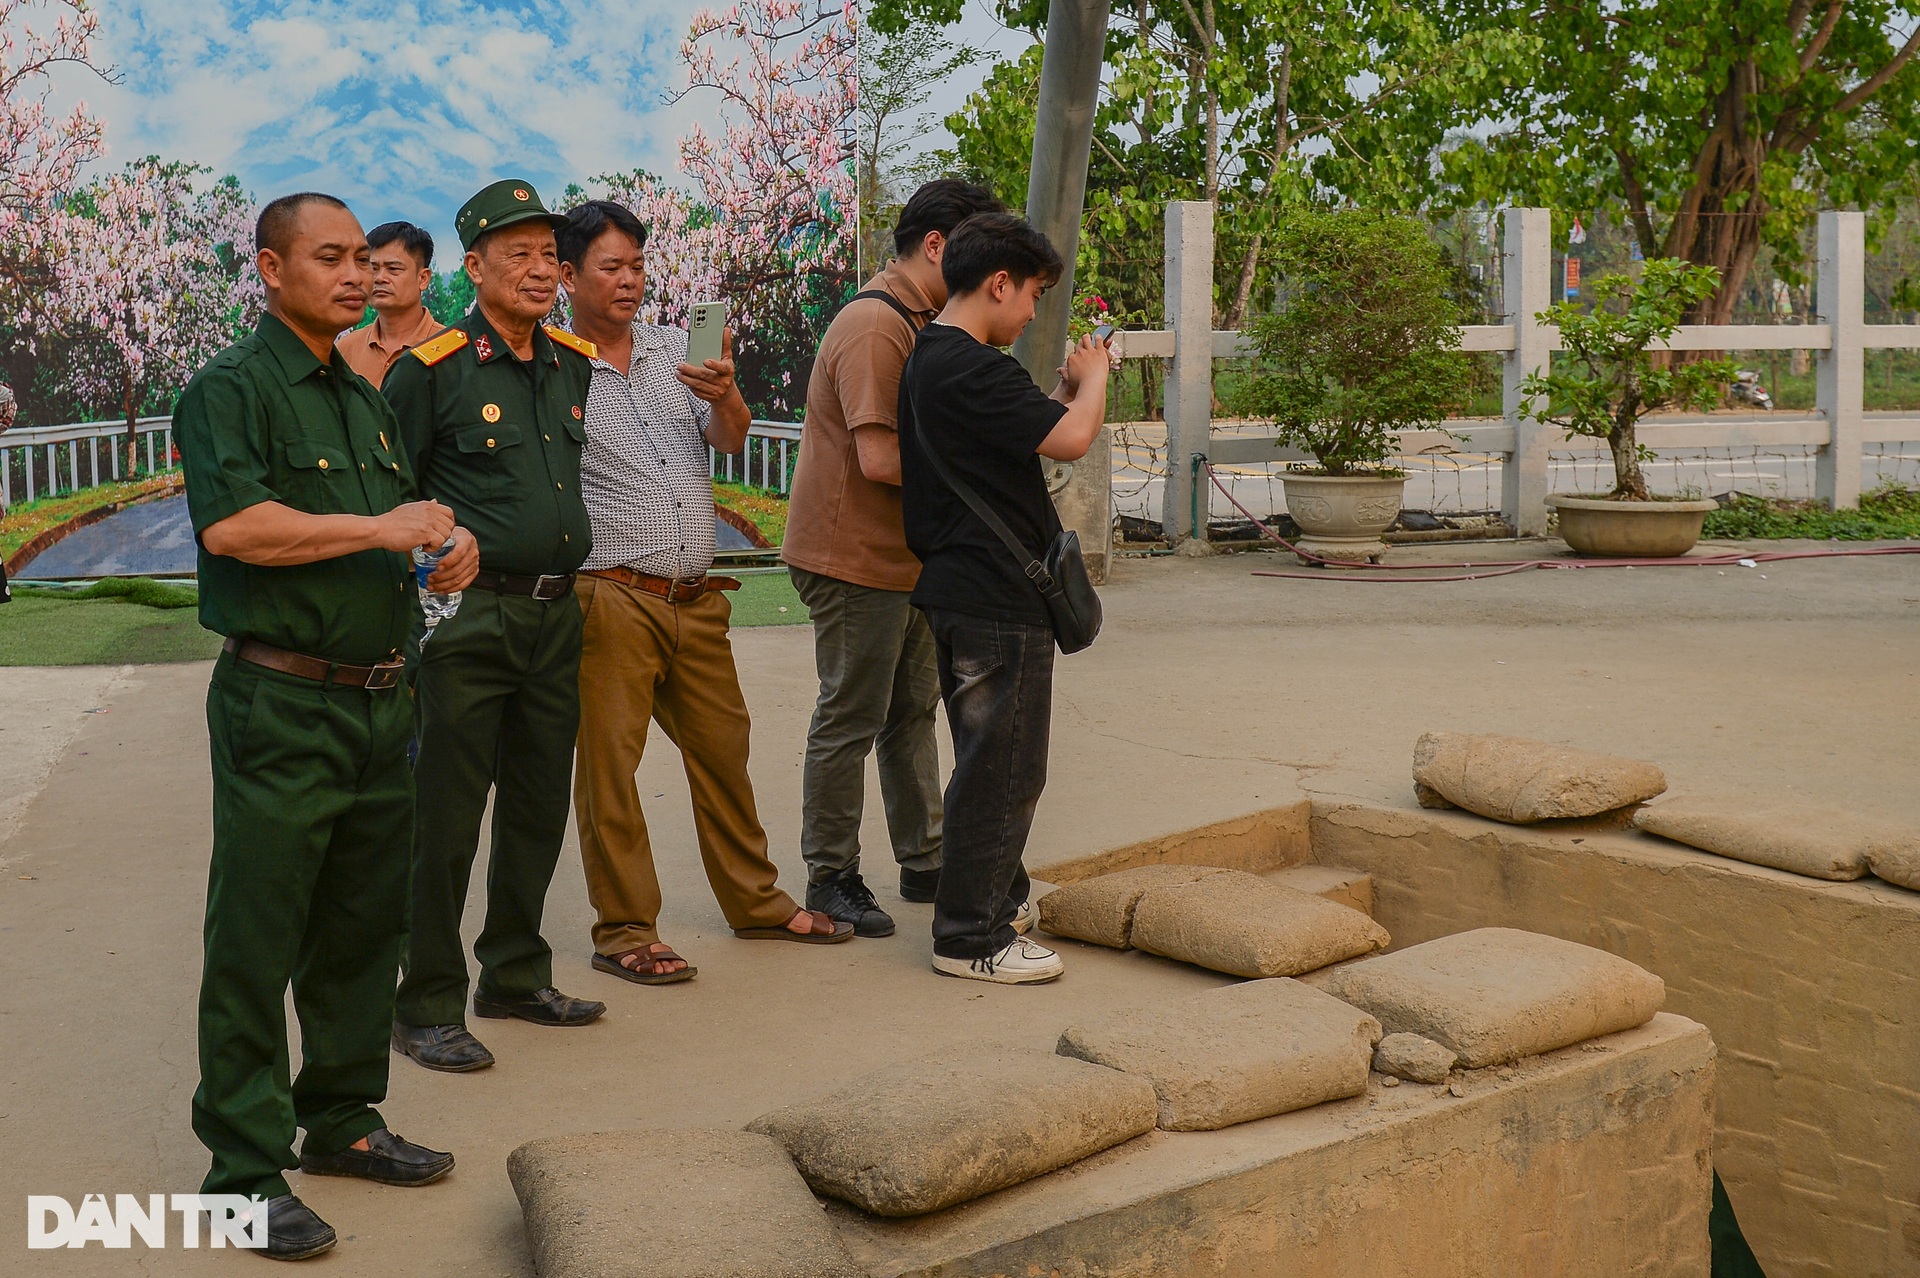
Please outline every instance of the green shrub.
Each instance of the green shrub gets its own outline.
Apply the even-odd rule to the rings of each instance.
[[[1363,211],[1306,210],[1289,215],[1276,232],[1271,260],[1281,281],[1278,308],[1246,326],[1259,357],[1247,388],[1246,403],[1256,414],[1273,419],[1279,439],[1310,452],[1328,476],[1381,471],[1393,453],[1397,431],[1437,425],[1466,395],[1470,368],[1458,345],[1458,309],[1447,295],[1451,279],[1439,248],[1417,221],[1401,215]]]

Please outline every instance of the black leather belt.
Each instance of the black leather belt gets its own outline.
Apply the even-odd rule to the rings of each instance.
[[[228,637],[223,641],[223,649],[241,661],[322,683],[336,683],[373,690],[389,689],[400,685],[405,663],[397,654],[387,661],[370,666],[339,663],[286,650],[257,641]]]
[[[533,576],[518,576],[481,570],[476,575],[471,585],[500,593],[531,597],[539,601],[552,601],[572,594],[575,577],[573,573]]]

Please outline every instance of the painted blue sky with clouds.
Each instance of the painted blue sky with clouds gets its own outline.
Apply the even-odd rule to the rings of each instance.
[[[470,194],[498,176],[524,176],[552,201],[567,183],[640,166],[676,179],[677,143],[687,124],[718,107],[700,94],[668,107],[661,98],[685,82],[677,48],[699,0],[644,0],[600,6],[533,0],[114,0],[100,6],[99,55],[121,72],[117,86],[67,77],[62,96],[81,96],[106,123],[110,166],[149,153],[234,173],[259,200],[295,189],[323,189],[346,199],[367,226],[402,216],[427,226],[438,241],[436,267],[446,269],[458,260],[452,215]]]

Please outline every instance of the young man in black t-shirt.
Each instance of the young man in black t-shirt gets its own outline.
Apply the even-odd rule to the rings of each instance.
[[[939,316],[920,333],[902,375],[899,421],[906,544],[924,564],[911,602],[924,611],[936,642],[939,678],[953,739],[955,766],[945,794],[945,857],[935,904],[933,966],[943,974],[1016,985],[1053,980],[1064,970],[1056,953],[1025,938],[1029,884],[1022,856],[1046,773],[1055,642],[1046,605],[1022,563],[933,468],[928,449],[1006,523],[1034,558],[1042,556],[1061,526],[1047,492],[1041,458],[1077,462],[1088,450],[1104,420],[1110,354],[1091,336],[1072,350],[1053,395],[1045,395],[1018,363],[998,348],[1011,344],[1033,318],[1037,298],[1062,275],[1062,260],[1044,236],[1010,213],[983,213],[966,219],[949,235],[940,268],[950,296]]]

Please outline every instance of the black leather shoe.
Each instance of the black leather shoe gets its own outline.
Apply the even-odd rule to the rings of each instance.
[[[904,901],[926,904],[935,902],[940,878],[940,870],[911,870],[902,868],[900,872],[900,895]]]
[[[489,1067],[495,1063],[495,1057],[462,1025],[410,1026],[394,1022],[391,1043],[393,1050],[409,1057],[427,1068],[445,1072],[468,1072]]]
[[[368,1150],[350,1148],[328,1156],[301,1155],[300,1168],[308,1174],[355,1177],[385,1185],[411,1187],[429,1184],[441,1178],[453,1169],[455,1159],[451,1153],[434,1151],[409,1142],[381,1127],[367,1136]]]
[[[892,935],[895,931],[895,921],[879,907],[872,893],[857,870],[849,868],[833,878],[820,883],[809,883],[806,894],[806,908],[826,914],[835,920],[852,924],[857,937],[878,938]]]
[[[267,1203],[268,1223],[268,1244],[258,1252],[272,1259],[290,1261],[306,1259],[330,1251],[337,1243],[336,1231],[293,1194],[272,1197]]]
[[[474,994],[474,1011],[478,1016],[495,1019],[514,1017],[539,1025],[563,1027],[583,1026],[599,1018],[607,1008],[603,1002],[580,999],[562,994],[554,988],[549,987],[528,995],[501,997]]]

